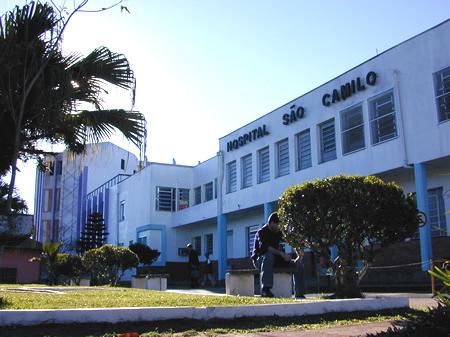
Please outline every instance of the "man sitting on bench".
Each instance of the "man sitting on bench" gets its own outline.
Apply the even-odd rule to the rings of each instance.
[[[279,247],[282,240],[282,234],[279,227],[280,221],[277,213],[275,212],[268,217],[268,223],[258,230],[255,236],[254,245],[252,255],[252,262],[256,269],[260,270],[261,292],[261,297],[272,297],[274,296],[271,290],[273,286],[274,272],[274,267],[289,268],[293,269],[294,280],[295,298],[301,299],[304,298],[305,284],[304,267],[301,254],[295,250],[297,257],[293,259]]]

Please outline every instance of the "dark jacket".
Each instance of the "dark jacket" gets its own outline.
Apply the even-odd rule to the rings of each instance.
[[[252,254],[252,260],[256,261],[259,256],[264,254],[268,251],[268,247],[272,247],[278,250],[280,249],[280,243],[282,240],[282,235],[281,231],[273,232],[269,227],[267,223],[263,227],[258,230],[255,236],[253,249]]]

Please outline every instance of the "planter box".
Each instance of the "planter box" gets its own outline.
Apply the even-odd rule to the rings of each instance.
[[[132,279],[132,288],[135,288],[146,289],[163,291],[167,290],[167,281],[168,275],[166,274],[150,274],[146,276],[133,276]]]
[[[82,278],[81,280],[80,278],[79,284],[77,284],[72,280],[70,281],[70,285],[73,286],[90,286],[90,279],[88,278]]]

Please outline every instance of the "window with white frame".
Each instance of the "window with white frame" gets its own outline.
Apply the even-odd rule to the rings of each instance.
[[[213,199],[213,182],[210,182],[204,185],[205,202]]]
[[[432,236],[447,236],[446,212],[445,207],[442,188],[437,188],[428,190],[428,221],[431,228]]]
[[[255,238],[255,236],[257,232],[260,227],[260,225],[255,225],[247,227],[247,256],[251,256],[252,254]]]
[[[269,148],[268,146],[258,151],[258,183],[262,183],[270,180],[270,159]]]
[[[125,220],[125,200],[121,200],[123,201],[120,201],[119,208],[119,221],[121,221]]]
[[[434,77],[435,91],[436,102],[438,111],[438,118],[439,122],[450,120],[450,67],[448,67],[436,73]]]
[[[372,144],[377,144],[394,138],[397,136],[397,132],[395,112],[394,97],[392,90],[391,92],[383,94],[373,99],[369,102],[370,116],[370,126],[371,130]]]
[[[276,165],[277,173],[277,177],[283,176],[289,174],[289,146],[288,139],[284,139],[276,144],[277,166]]]
[[[310,129],[306,129],[296,135],[297,155],[297,170],[300,170],[308,168],[312,166],[311,147],[310,133]]]
[[[320,124],[319,123],[320,143],[320,161],[321,163],[336,159],[337,158],[336,153],[336,149],[335,126],[335,122],[334,118],[332,118]]]
[[[211,255],[213,254],[213,235],[212,233],[210,234],[206,234],[205,237],[205,254],[207,253]]]
[[[241,176],[242,178],[241,187],[242,189],[247,188],[252,186],[252,156],[253,155],[249,154],[241,158],[241,164],[242,172]]]
[[[176,197],[176,190],[175,188],[167,187],[156,187],[156,210],[159,211],[167,211],[171,212],[175,211]]]
[[[346,110],[341,112],[341,126],[342,146],[342,150],[343,154],[349,153],[361,149],[365,147],[364,130],[364,123],[363,119],[362,106],[360,105]]]
[[[189,200],[190,190],[185,188],[181,188],[177,191],[179,191],[178,196],[179,194],[178,206],[178,210],[181,210],[189,207]]]
[[[192,243],[193,243],[193,247],[195,250],[198,256],[202,254],[201,246],[202,248],[201,241],[201,236],[197,236],[193,238]]]
[[[237,161],[233,161],[227,164],[227,193],[231,193],[236,191],[237,184],[237,182],[236,162]]]
[[[194,188],[194,204],[197,205],[201,203],[201,186],[199,186]]]

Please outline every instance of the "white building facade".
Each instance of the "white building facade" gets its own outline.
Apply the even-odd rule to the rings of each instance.
[[[408,192],[417,192],[418,208],[427,215],[427,224],[420,229],[422,261],[428,261],[432,253],[431,236],[447,236],[450,231],[450,109],[450,44],[450,19],[386,51],[219,139],[219,148],[216,156],[194,167],[169,164],[150,163],[137,171],[138,159],[130,160],[129,177],[110,185],[104,184],[121,172],[104,160],[92,157],[77,174],[87,169],[90,177],[86,182],[79,181],[77,198],[80,208],[72,217],[78,217],[77,228],[74,220],[67,221],[72,240],[78,236],[87,213],[95,209],[103,211],[108,227],[108,242],[127,246],[132,242],[143,242],[161,251],[161,256],[155,265],[176,267],[187,260],[182,249],[190,241],[202,255],[208,251],[218,263],[218,277],[223,280],[228,264],[248,261],[254,234],[270,213],[277,209],[277,200],[287,187],[310,180],[342,174],[355,175],[376,175],[387,181],[396,181]],[[57,237],[47,234],[48,220],[53,214],[44,212],[46,199],[44,194],[52,179],[41,174],[38,178],[37,197],[38,239],[43,240]],[[110,155],[114,163],[126,154],[112,145],[106,145],[116,150]],[[53,184],[64,190],[64,163],[62,178],[55,178]],[[65,222],[64,213],[59,215],[59,223]],[[61,207],[65,207],[65,194],[61,198]]]

